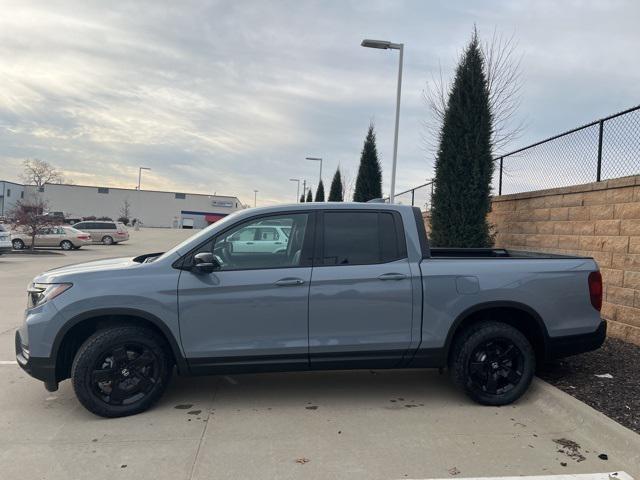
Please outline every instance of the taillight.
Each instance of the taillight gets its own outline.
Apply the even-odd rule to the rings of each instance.
[[[601,273],[598,271],[594,271],[589,274],[588,279],[589,292],[590,296],[590,300],[592,305],[596,310],[600,311],[602,306],[603,286]]]

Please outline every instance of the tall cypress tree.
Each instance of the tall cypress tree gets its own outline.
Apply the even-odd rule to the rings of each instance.
[[[324,202],[325,200],[325,195],[324,188],[322,180],[320,180],[316,193],[315,200],[315,202]]]
[[[374,128],[373,124],[370,124],[361,154],[361,157],[353,200],[356,202],[366,202],[370,200],[382,197],[382,174],[377,152]]]
[[[306,201],[307,202],[313,202],[312,192],[311,189],[309,189],[307,194]]]
[[[304,203],[305,201],[305,197],[304,192],[300,197],[299,201],[300,203]]]
[[[436,246],[459,247],[487,247],[493,244],[487,217],[490,207],[490,186],[493,169],[491,146],[492,123],[485,65],[475,29],[472,38],[461,58],[457,68],[454,82],[450,92],[440,134],[440,141],[435,168],[435,186],[431,224],[431,242]]]
[[[339,167],[338,167],[335,173],[330,187],[330,191],[328,199],[329,202],[340,202],[344,201],[343,189],[341,175]]]

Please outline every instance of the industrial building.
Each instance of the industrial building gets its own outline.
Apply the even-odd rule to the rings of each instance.
[[[78,218],[93,216],[98,217],[109,217],[115,219],[121,216],[126,202],[128,205],[130,218],[140,218],[145,227],[202,228],[237,210],[245,208],[236,196],[228,196],[145,190],[63,184],[47,184],[39,188],[33,185],[22,185],[14,182],[0,181],[0,216],[7,216],[14,207],[17,201],[37,193],[48,203],[48,211],[62,211],[67,216]]]

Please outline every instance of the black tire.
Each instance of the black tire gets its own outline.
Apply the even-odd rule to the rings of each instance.
[[[73,243],[71,241],[67,240],[63,240],[60,244],[61,249],[67,251],[69,251],[73,249],[74,247]]]
[[[173,364],[169,347],[163,338],[149,329],[133,326],[119,326],[100,330],[87,339],[76,353],[72,366],[71,374],[72,384],[77,397],[84,407],[96,415],[109,418],[133,415],[145,411],[163,395],[170,378]]]
[[[19,239],[15,239],[13,240],[12,241],[12,248],[15,250],[20,250],[24,249],[25,245],[23,241]]]
[[[112,237],[108,235],[107,235],[102,238],[102,243],[106,245],[110,245],[114,244],[114,241]]]
[[[487,321],[475,324],[464,331],[455,340],[449,363],[449,368],[452,379],[469,397],[480,404],[497,406],[510,404],[522,396],[528,388],[532,380],[536,367],[535,353],[530,343],[524,335],[514,327],[501,322]]]

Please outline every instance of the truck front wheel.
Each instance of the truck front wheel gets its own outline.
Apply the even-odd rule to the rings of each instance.
[[[454,343],[449,365],[450,372],[453,380],[471,398],[481,404],[494,406],[510,404],[522,396],[531,383],[535,370],[535,356],[532,346],[525,336],[517,329],[504,323],[488,321],[475,324],[463,331]]]
[[[71,374],[73,387],[77,397],[84,407],[95,414],[105,417],[120,417],[136,414],[146,410],[161,397],[168,383],[171,373],[172,362],[170,361],[169,348],[164,339],[151,330],[135,326],[117,326],[98,331],[86,340],[77,352],[73,362]]]

